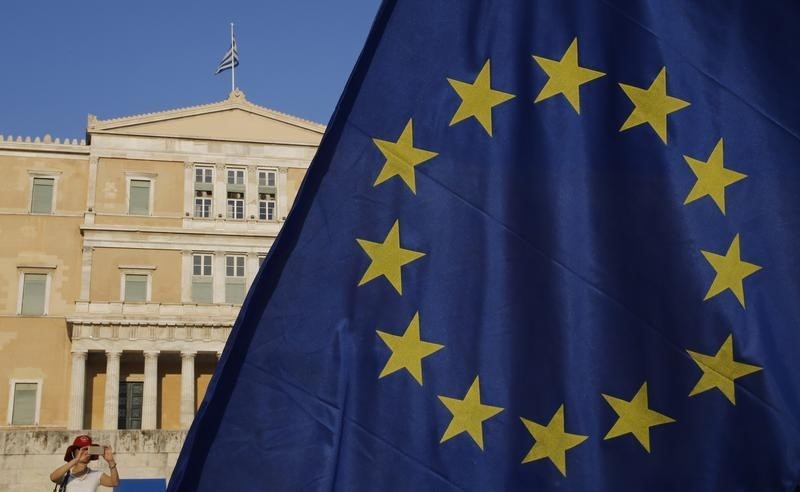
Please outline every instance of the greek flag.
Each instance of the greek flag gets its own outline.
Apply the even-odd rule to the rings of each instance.
[[[232,38],[231,43],[231,47],[224,56],[216,69],[215,74],[220,73],[228,69],[231,69],[239,65],[239,58],[235,38]]]

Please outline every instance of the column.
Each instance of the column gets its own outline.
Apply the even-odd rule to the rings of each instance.
[[[106,353],[106,377],[104,401],[104,421],[103,428],[107,430],[116,430],[118,427],[119,386],[120,374],[120,364],[121,352],[116,350],[108,350]]]
[[[226,202],[227,196],[226,192],[227,188],[227,179],[225,165],[223,164],[216,164],[215,169],[215,173],[213,193],[213,217],[222,220],[226,219]]]
[[[192,286],[193,260],[192,251],[188,250],[181,250],[181,303],[188,303],[192,302]]]
[[[281,222],[284,221],[288,213],[289,207],[289,202],[287,190],[288,186],[288,169],[284,167],[278,169],[277,180],[277,202],[276,219]]]
[[[91,272],[93,252],[93,247],[84,246],[82,249],[81,270],[81,279],[80,294],[79,301],[90,301]]]
[[[141,426],[142,430],[151,430],[156,429],[157,419],[157,410],[158,366],[157,368],[159,351],[144,351],[144,374],[143,397],[142,420]]]
[[[78,430],[83,429],[84,415],[85,381],[86,367],[86,362],[88,350],[73,350],[72,355],[71,386],[69,402],[68,422],[67,425],[68,430]]]
[[[181,351],[182,364],[181,371],[181,389],[180,412],[180,425],[182,429],[188,429],[193,421],[195,410],[195,351]]]
[[[226,266],[225,261],[225,253],[222,251],[214,251],[212,271],[213,275],[212,283],[213,281],[213,303],[219,304],[225,302],[226,293],[225,284]]]

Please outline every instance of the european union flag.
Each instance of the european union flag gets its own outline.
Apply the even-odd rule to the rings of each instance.
[[[169,490],[386,490],[757,491],[792,490],[800,478],[800,249],[800,6],[797,2],[577,0],[385,1],[285,227],[251,290],[176,467]]]

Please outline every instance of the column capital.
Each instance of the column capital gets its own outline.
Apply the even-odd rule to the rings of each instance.
[[[145,359],[157,359],[160,353],[160,351],[156,350],[146,350],[145,349],[144,354]]]
[[[182,360],[183,359],[194,359],[197,354],[197,351],[193,350],[183,350],[180,352]]]
[[[88,353],[88,349],[73,349],[71,352],[73,359],[84,359],[87,357]]]
[[[105,352],[107,358],[113,359],[117,359],[121,357],[122,351],[123,350],[115,349],[107,349]]]

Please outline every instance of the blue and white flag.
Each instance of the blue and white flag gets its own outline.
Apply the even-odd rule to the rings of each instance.
[[[239,65],[239,58],[235,38],[232,37],[231,44],[231,48],[227,52],[219,64],[214,74],[218,74],[228,69],[231,69]]]

